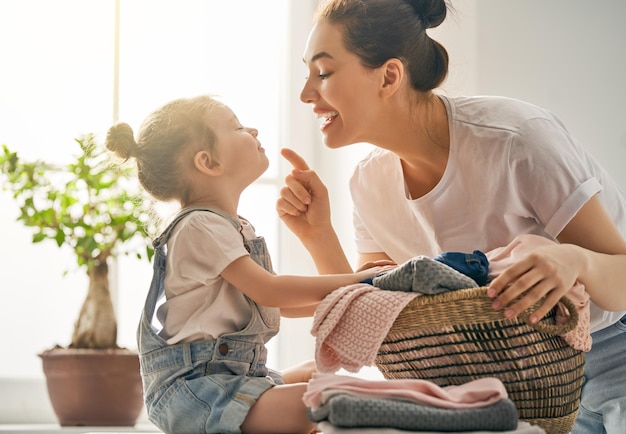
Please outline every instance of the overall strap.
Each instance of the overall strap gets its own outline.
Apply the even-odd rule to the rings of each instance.
[[[221,211],[209,208],[197,207],[188,207],[190,208],[185,208],[178,212],[174,219],[161,234],[160,236],[153,241],[153,248],[156,250],[166,244],[175,226],[187,215],[195,211],[207,211],[221,216],[230,221],[237,230],[241,233],[242,229],[242,225],[239,220]]]

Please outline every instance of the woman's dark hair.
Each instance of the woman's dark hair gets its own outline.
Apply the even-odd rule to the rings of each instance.
[[[429,91],[439,86],[446,79],[448,68],[448,54],[445,48],[426,33],[426,29],[438,26],[445,19],[448,7],[445,0],[329,0],[321,6],[316,17],[317,21],[324,21],[342,28],[344,36],[344,43],[347,49],[359,56],[364,66],[372,68],[381,67],[388,59],[397,58],[404,63],[409,73],[411,86],[418,91]]]

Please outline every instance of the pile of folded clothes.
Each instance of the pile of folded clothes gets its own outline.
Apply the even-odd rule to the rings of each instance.
[[[310,381],[303,399],[310,418],[324,434],[355,433],[440,433],[445,432],[468,433],[497,432],[504,433],[535,434],[546,433],[541,428],[519,421],[516,407],[509,398],[502,382],[495,378],[483,378],[457,386],[440,387],[431,382],[417,379],[399,380],[367,380],[356,377],[332,374],[315,374]]]

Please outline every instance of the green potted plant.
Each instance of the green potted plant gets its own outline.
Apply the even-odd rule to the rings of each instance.
[[[60,168],[41,161],[26,162],[4,144],[0,156],[0,184],[3,189],[11,192],[18,205],[19,213],[17,220],[34,231],[31,241],[35,244],[51,239],[57,246],[69,248],[73,251],[78,266],[86,272],[89,283],[87,293],[75,324],[70,344],[67,348],[58,346],[40,353],[52,405],[61,425],[87,425],[91,426],[134,425],[143,407],[139,362],[136,352],[117,346],[117,320],[109,289],[109,261],[116,256],[131,253],[149,260],[153,253],[150,241],[154,233],[148,224],[151,211],[151,201],[141,198],[133,169],[111,162],[106,151],[97,145],[92,134],[75,139],[80,149],[70,163]],[[84,364],[87,373],[79,372]],[[116,363],[111,368],[107,367],[110,362]],[[72,389],[83,386],[83,391]]]

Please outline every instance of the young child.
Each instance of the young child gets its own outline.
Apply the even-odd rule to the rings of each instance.
[[[123,159],[136,158],[140,184],[159,201],[178,201],[182,209],[155,242],[154,274],[138,330],[138,341],[145,400],[149,419],[166,433],[307,433],[314,430],[314,424],[308,419],[302,397],[314,369],[313,363],[305,363],[283,374],[267,369],[265,343],[278,332],[280,316],[310,316],[324,296],[341,286],[356,283],[381,271],[380,267],[352,274],[312,276],[278,276],[273,273],[270,258],[263,238],[256,236],[252,225],[236,213],[241,192],[266,170],[269,164],[256,129],[242,126],[235,115],[227,106],[208,96],[172,101],[154,112],[145,120],[135,141],[132,128],[123,122],[110,128],[106,141],[107,148]],[[156,309],[164,294],[165,302]]]

